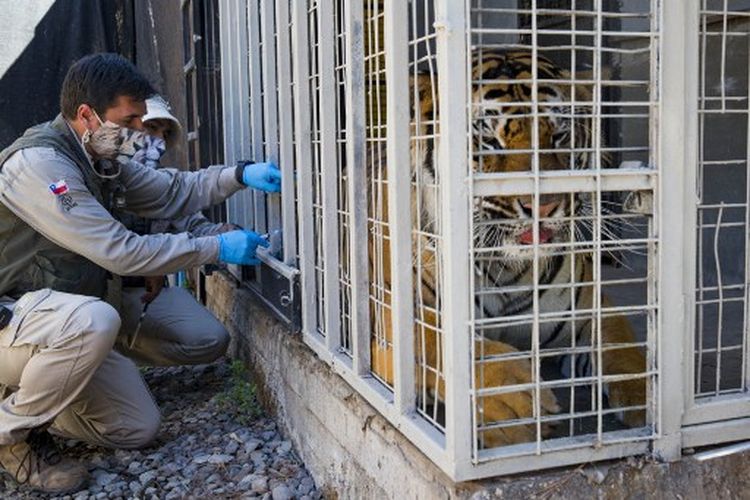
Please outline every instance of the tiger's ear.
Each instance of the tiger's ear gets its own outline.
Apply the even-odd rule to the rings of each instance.
[[[409,80],[410,86],[409,91],[410,99],[414,98],[416,86],[416,94],[418,101],[418,106],[411,105],[411,114],[413,119],[415,109],[419,109],[419,113],[423,120],[433,120],[433,114],[437,109],[437,101],[436,76],[434,73],[419,73],[415,75],[411,75]]]

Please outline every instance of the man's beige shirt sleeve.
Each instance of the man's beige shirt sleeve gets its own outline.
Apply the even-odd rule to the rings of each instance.
[[[218,253],[218,240],[214,237],[193,238],[188,234],[139,235],[130,231],[111,216],[86,187],[80,169],[69,160],[50,148],[31,148],[17,151],[5,163],[0,171],[0,201],[30,226],[56,244],[83,256],[115,274],[124,275],[161,275],[185,268],[216,261]],[[200,188],[191,181],[179,181],[162,192],[164,204],[174,211],[185,210],[191,214],[200,208],[196,206],[224,194],[210,188]],[[146,201],[146,195],[152,192],[141,186],[135,198],[143,213],[157,210],[156,205]],[[61,181],[67,184],[67,193],[54,195],[50,186]],[[175,195],[172,191],[183,187],[193,191],[194,198]],[[149,180],[137,172],[130,182],[136,187]],[[153,190],[163,189],[175,180],[150,181],[156,182]],[[220,184],[221,171],[216,173],[216,187]]]

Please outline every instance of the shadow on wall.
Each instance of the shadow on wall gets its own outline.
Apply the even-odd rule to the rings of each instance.
[[[65,75],[70,65],[82,56],[97,52],[118,52],[132,61],[134,55],[133,0],[113,0],[104,2],[97,0],[56,0],[35,28],[34,37],[4,74],[0,75],[0,149],[5,148],[32,125],[52,119],[59,113],[59,92]],[[18,8],[2,14],[19,16],[26,15],[27,8]]]

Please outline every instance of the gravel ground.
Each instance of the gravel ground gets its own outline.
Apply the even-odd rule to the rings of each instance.
[[[316,500],[322,498],[311,477],[287,440],[280,434],[274,421],[264,416],[247,419],[248,404],[236,404],[235,399],[245,393],[237,388],[238,381],[227,362],[192,367],[151,368],[144,371],[144,376],[162,410],[163,421],[159,437],[152,447],[140,450],[108,450],[71,441],[58,441],[65,455],[88,461],[91,476],[87,490],[59,498],[70,500],[117,498],[141,499],[228,498],[285,500],[294,498]],[[18,487],[4,476],[0,480],[0,499],[47,498]]]

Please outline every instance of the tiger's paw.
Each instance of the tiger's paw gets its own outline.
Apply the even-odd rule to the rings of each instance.
[[[534,389],[524,388],[517,391],[480,397],[477,403],[478,420],[485,425],[499,424],[511,420],[527,420],[534,417]],[[486,389],[529,384],[533,384],[533,367],[529,359],[505,359],[496,361],[486,361],[476,366],[476,387]],[[484,448],[488,448],[513,444],[535,441],[537,425],[533,422],[524,422],[512,426],[492,428],[481,432],[480,439]],[[551,389],[541,389],[539,393],[539,411],[541,416],[558,413],[561,409]],[[514,348],[503,343],[485,341],[482,351],[485,356],[515,352]],[[542,424],[541,429],[542,437],[550,432],[550,425]]]
[[[643,378],[636,380],[631,380],[608,383],[608,398],[610,407],[615,408],[643,407],[646,403],[646,382]],[[643,427],[646,423],[646,411],[642,409],[640,410],[630,410],[618,412],[617,417],[619,420],[629,427]]]

